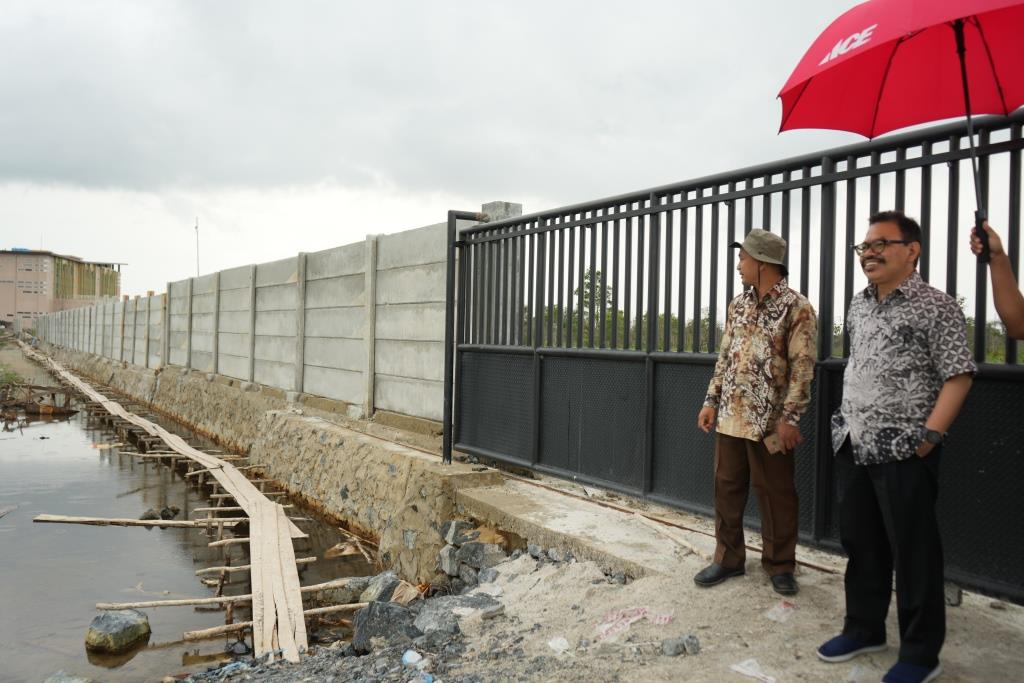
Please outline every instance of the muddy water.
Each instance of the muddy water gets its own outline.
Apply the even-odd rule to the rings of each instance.
[[[85,653],[84,637],[98,602],[126,602],[212,596],[216,588],[204,586],[194,571],[209,566],[248,564],[246,544],[210,549],[206,532],[194,529],[154,529],[31,523],[37,513],[79,516],[137,518],[147,509],[175,505],[183,510],[176,519],[194,517],[192,509],[214,505],[205,493],[186,485],[178,473],[134,457],[129,447],[110,447],[116,438],[84,411],[67,420],[22,422],[20,427],[0,433],[0,509],[18,506],[0,519],[0,682],[39,682],[60,669],[100,681],[147,681],[190,671],[201,671],[226,659],[223,652],[238,637],[232,636],[195,643],[181,643],[182,632],[223,625],[225,612],[194,607],[171,607],[146,610],[153,633],[147,646],[127,657],[102,659]],[[370,571],[361,558],[322,559],[327,548],[343,540],[334,527],[319,521],[299,523],[311,538],[296,541],[296,557],[317,556],[320,560],[299,570],[303,585]],[[224,594],[250,593],[247,571],[232,574]],[[237,609],[234,620],[248,620],[248,612]],[[295,516],[314,516],[297,507],[289,513]]]

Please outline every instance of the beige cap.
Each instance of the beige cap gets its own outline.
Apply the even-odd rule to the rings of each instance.
[[[787,246],[786,241],[776,234],[760,229],[753,229],[746,236],[743,242],[734,242],[729,245],[730,248],[741,248],[753,258],[761,262],[785,265],[785,257]]]

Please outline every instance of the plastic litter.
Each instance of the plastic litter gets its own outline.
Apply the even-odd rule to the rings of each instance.
[[[548,641],[548,646],[558,654],[564,654],[569,650],[570,646],[568,640],[564,637],[559,636]]]
[[[422,655],[412,649],[405,651],[402,657],[402,664],[406,666],[413,666],[423,659]]]
[[[612,640],[622,633],[628,630],[633,623],[645,619],[656,625],[665,625],[671,623],[674,619],[673,614],[654,614],[647,606],[615,611],[606,614],[597,628],[596,641]]]
[[[796,605],[785,600],[781,601],[765,612],[764,616],[770,620],[780,623],[786,623],[796,610]]]
[[[731,671],[735,672],[748,677],[753,678],[764,683],[776,683],[776,679],[764,673],[756,659],[748,659],[741,662],[734,664],[729,667]]]

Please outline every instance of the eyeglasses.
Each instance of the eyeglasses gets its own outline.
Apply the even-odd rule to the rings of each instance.
[[[875,254],[881,254],[889,244],[910,244],[914,240],[900,240],[880,239],[869,242],[853,245],[850,246],[858,255],[862,255],[868,252]]]

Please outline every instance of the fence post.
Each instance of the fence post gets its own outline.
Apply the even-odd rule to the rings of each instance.
[[[255,349],[256,327],[256,303],[257,281],[257,267],[254,263],[250,268],[249,313],[250,311],[249,328],[248,379],[251,383],[255,381]]]
[[[192,342],[193,322],[192,318],[193,312],[193,302],[194,282],[195,278],[188,278],[187,295],[186,319],[187,323],[186,346],[186,358],[184,367],[191,369],[192,365],[191,352],[192,354]]]
[[[151,319],[152,299],[154,292],[151,290],[147,292],[147,301],[145,322],[144,345],[144,367],[148,369],[150,366],[150,339],[151,335],[150,331]]]
[[[213,355],[212,370],[213,374],[218,374],[219,370],[219,325],[220,303],[220,271],[216,271],[213,276],[213,288],[214,300],[213,304],[212,339],[212,351]]]
[[[365,419],[371,419],[375,408],[375,347],[377,260],[377,252],[378,242],[377,235],[367,235],[364,254],[364,301],[365,319],[364,323],[365,359],[364,394],[363,414]]]
[[[123,295],[121,303],[120,337],[119,350],[119,361],[123,363],[124,361],[125,339],[125,329],[128,295]]]
[[[831,426],[829,404],[831,393],[832,372],[820,363],[831,358],[833,340],[836,208],[835,203],[835,182],[826,182],[821,184],[820,205],[819,285],[818,338],[818,356],[816,390],[817,416],[816,432],[813,444],[814,449],[815,491],[813,501],[813,532],[815,540],[824,537],[827,529],[828,516],[831,510],[832,484]],[[831,176],[835,170],[835,163],[832,158],[824,157],[821,163],[821,177]],[[809,251],[807,242],[803,242],[801,246],[805,253]]]
[[[133,300],[133,312],[132,335],[132,341],[131,362],[134,366],[136,359],[137,345],[138,329],[137,331],[139,300],[139,295],[136,295]]]
[[[306,253],[300,252],[296,258],[297,275],[296,288],[296,343],[294,367],[294,391],[302,393],[304,385],[304,337],[306,294],[306,267],[307,257]]]
[[[161,302],[161,308],[162,334],[161,343],[162,349],[161,366],[162,368],[170,365],[169,351],[170,325],[170,311],[172,299],[172,292],[171,285],[168,281],[165,293]]]

